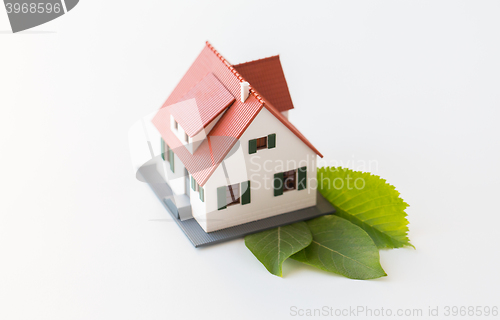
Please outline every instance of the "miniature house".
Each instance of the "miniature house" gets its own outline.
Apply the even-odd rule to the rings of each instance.
[[[316,176],[316,158],[323,155],[288,121],[288,111],[294,108],[278,55],[232,66],[208,43],[152,120],[160,136],[157,143],[161,144],[161,161],[165,171],[164,179],[175,195],[168,200],[170,209],[176,211],[177,218],[181,220],[194,219],[206,233],[283,214],[316,205],[317,192],[310,187]]]

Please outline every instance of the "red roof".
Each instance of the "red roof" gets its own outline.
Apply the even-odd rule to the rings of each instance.
[[[250,95],[244,103],[234,97],[240,97],[240,83],[246,80],[207,42],[205,47],[158,112],[152,121],[165,141],[169,145],[198,183],[203,186],[263,107],[267,109],[296,135],[310,148],[321,157],[321,153],[266,99],[261,96],[251,84]],[[188,97],[195,97],[197,103],[219,110],[226,108],[220,106],[227,103],[228,98],[225,94],[219,93],[225,99],[220,103],[216,103],[211,97],[201,93],[195,94],[197,85],[203,81],[210,83],[209,88],[215,88],[219,83],[223,85],[234,101],[193,154],[192,155],[170,129],[170,114],[189,104]],[[216,111],[206,110],[211,116],[203,116],[202,119],[215,118]],[[211,78],[210,73],[219,81],[205,80],[206,76]]]
[[[184,101],[194,99],[193,103],[185,104],[179,104],[171,108],[171,113],[176,121],[180,124],[183,130],[191,137],[198,133],[210,123],[231,104],[236,100],[217,79],[212,73],[209,73],[179,100]]]
[[[243,77],[279,111],[281,112],[289,110],[294,108],[292,102],[287,84],[280,61],[279,55],[270,57],[244,63],[232,66],[238,71],[238,73]]]

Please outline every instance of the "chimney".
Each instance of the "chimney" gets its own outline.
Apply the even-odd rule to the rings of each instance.
[[[249,95],[249,83],[247,82],[242,82],[240,83],[241,87],[241,102],[245,102]]]

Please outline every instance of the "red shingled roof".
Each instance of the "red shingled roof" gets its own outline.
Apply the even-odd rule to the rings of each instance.
[[[188,136],[193,137],[210,123],[231,104],[236,100],[217,79],[212,73],[209,73],[179,100],[184,101],[191,99],[195,99],[195,103],[185,104],[180,104],[171,108],[171,113],[174,118],[181,126]]]
[[[279,56],[278,55],[232,66],[237,70],[239,74],[247,80],[253,88],[254,88],[271,103],[280,112],[286,111],[294,108],[292,102],[287,84],[280,61]]]
[[[262,108],[265,107],[286,126],[310,148],[321,157],[321,153],[266,99],[261,96],[254,87],[250,87],[250,97],[243,103],[237,98],[209,133],[207,137],[192,155],[170,129],[170,113],[189,101],[184,99],[205,78],[211,74],[223,85],[233,98],[240,96],[240,82],[246,81],[233,66],[232,66],[207,42],[205,47],[158,112],[152,121],[166,142],[170,146],[199,185],[203,186]]]

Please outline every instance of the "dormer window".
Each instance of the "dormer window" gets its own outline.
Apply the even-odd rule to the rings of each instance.
[[[170,116],[170,124],[171,130],[175,135],[186,147],[186,148],[190,148],[188,145],[192,139],[190,137],[182,125],[182,122],[179,123],[171,114]],[[193,150],[188,149],[191,153],[192,151]]]

